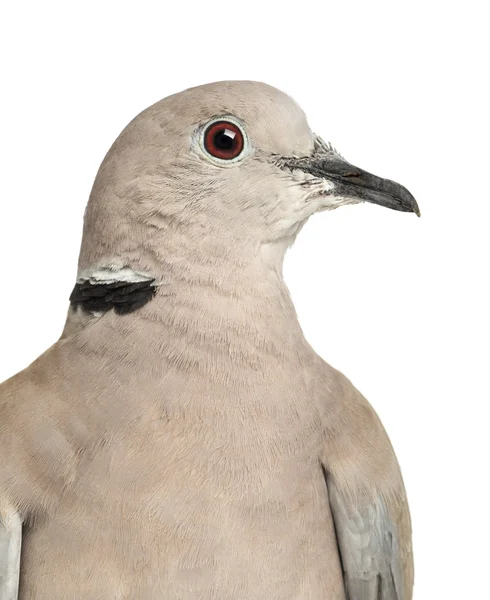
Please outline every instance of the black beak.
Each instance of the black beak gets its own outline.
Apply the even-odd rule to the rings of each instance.
[[[334,151],[321,145],[311,157],[293,158],[284,159],[283,166],[289,169],[297,169],[309,173],[315,177],[331,181],[335,186],[330,193],[333,195],[361,201],[366,201],[400,211],[413,212],[420,217],[420,212],[416,200],[406,188],[396,182],[378,177],[352,165],[346,161]]]

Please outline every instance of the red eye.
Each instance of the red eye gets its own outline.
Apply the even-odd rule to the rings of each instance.
[[[231,160],[239,156],[243,150],[244,146],[244,135],[240,128],[235,124],[228,121],[216,121],[207,128],[204,134],[204,145],[207,152],[214,157],[224,160]]]

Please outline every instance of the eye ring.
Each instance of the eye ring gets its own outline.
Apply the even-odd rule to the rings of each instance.
[[[208,157],[215,162],[222,165],[231,164],[239,161],[245,156],[248,145],[248,140],[242,125],[234,118],[228,116],[224,116],[212,120],[203,127],[201,138],[201,146]]]

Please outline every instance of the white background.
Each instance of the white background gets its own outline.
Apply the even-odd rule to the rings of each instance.
[[[264,80],[290,93],[305,109],[313,129],[331,142],[354,164],[405,184],[418,199],[423,218],[367,205],[348,207],[312,218],[287,258],[286,275],[307,338],[325,359],[346,373],[373,403],[387,428],[401,462],[412,510],[416,564],[415,600],[488,598],[490,539],[488,512],[488,346],[489,342],[488,239],[490,193],[488,23],[483,2],[369,2],[225,2],[161,2],[11,2],[2,9],[0,42],[2,62],[0,254],[1,258],[0,329],[0,380],[13,375],[57,339],[64,321],[68,297],[74,283],[84,207],[99,163],[113,140],[135,114],[158,99],[192,85],[223,79]]]

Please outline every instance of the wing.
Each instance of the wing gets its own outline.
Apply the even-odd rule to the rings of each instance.
[[[10,510],[0,512],[0,600],[17,600],[20,569],[20,563],[22,532],[22,523],[20,517],[17,512]]]
[[[382,497],[361,506],[355,505],[344,496],[332,482],[327,477],[329,496],[344,576],[347,600],[409,600],[411,596],[411,552],[407,553],[407,541],[410,537],[410,529],[407,510],[405,519],[403,513],[396,518],[391,515],[387,503]]]
[[[344,577],[347,600],[412,600],[413,572],[410,516],[400,469],[388,437],[378,417],[370,405],[344,377],[340,380],[329,389],[336,397],[335,405],[341,408],[327,422],[326,439],[322,461]]]

